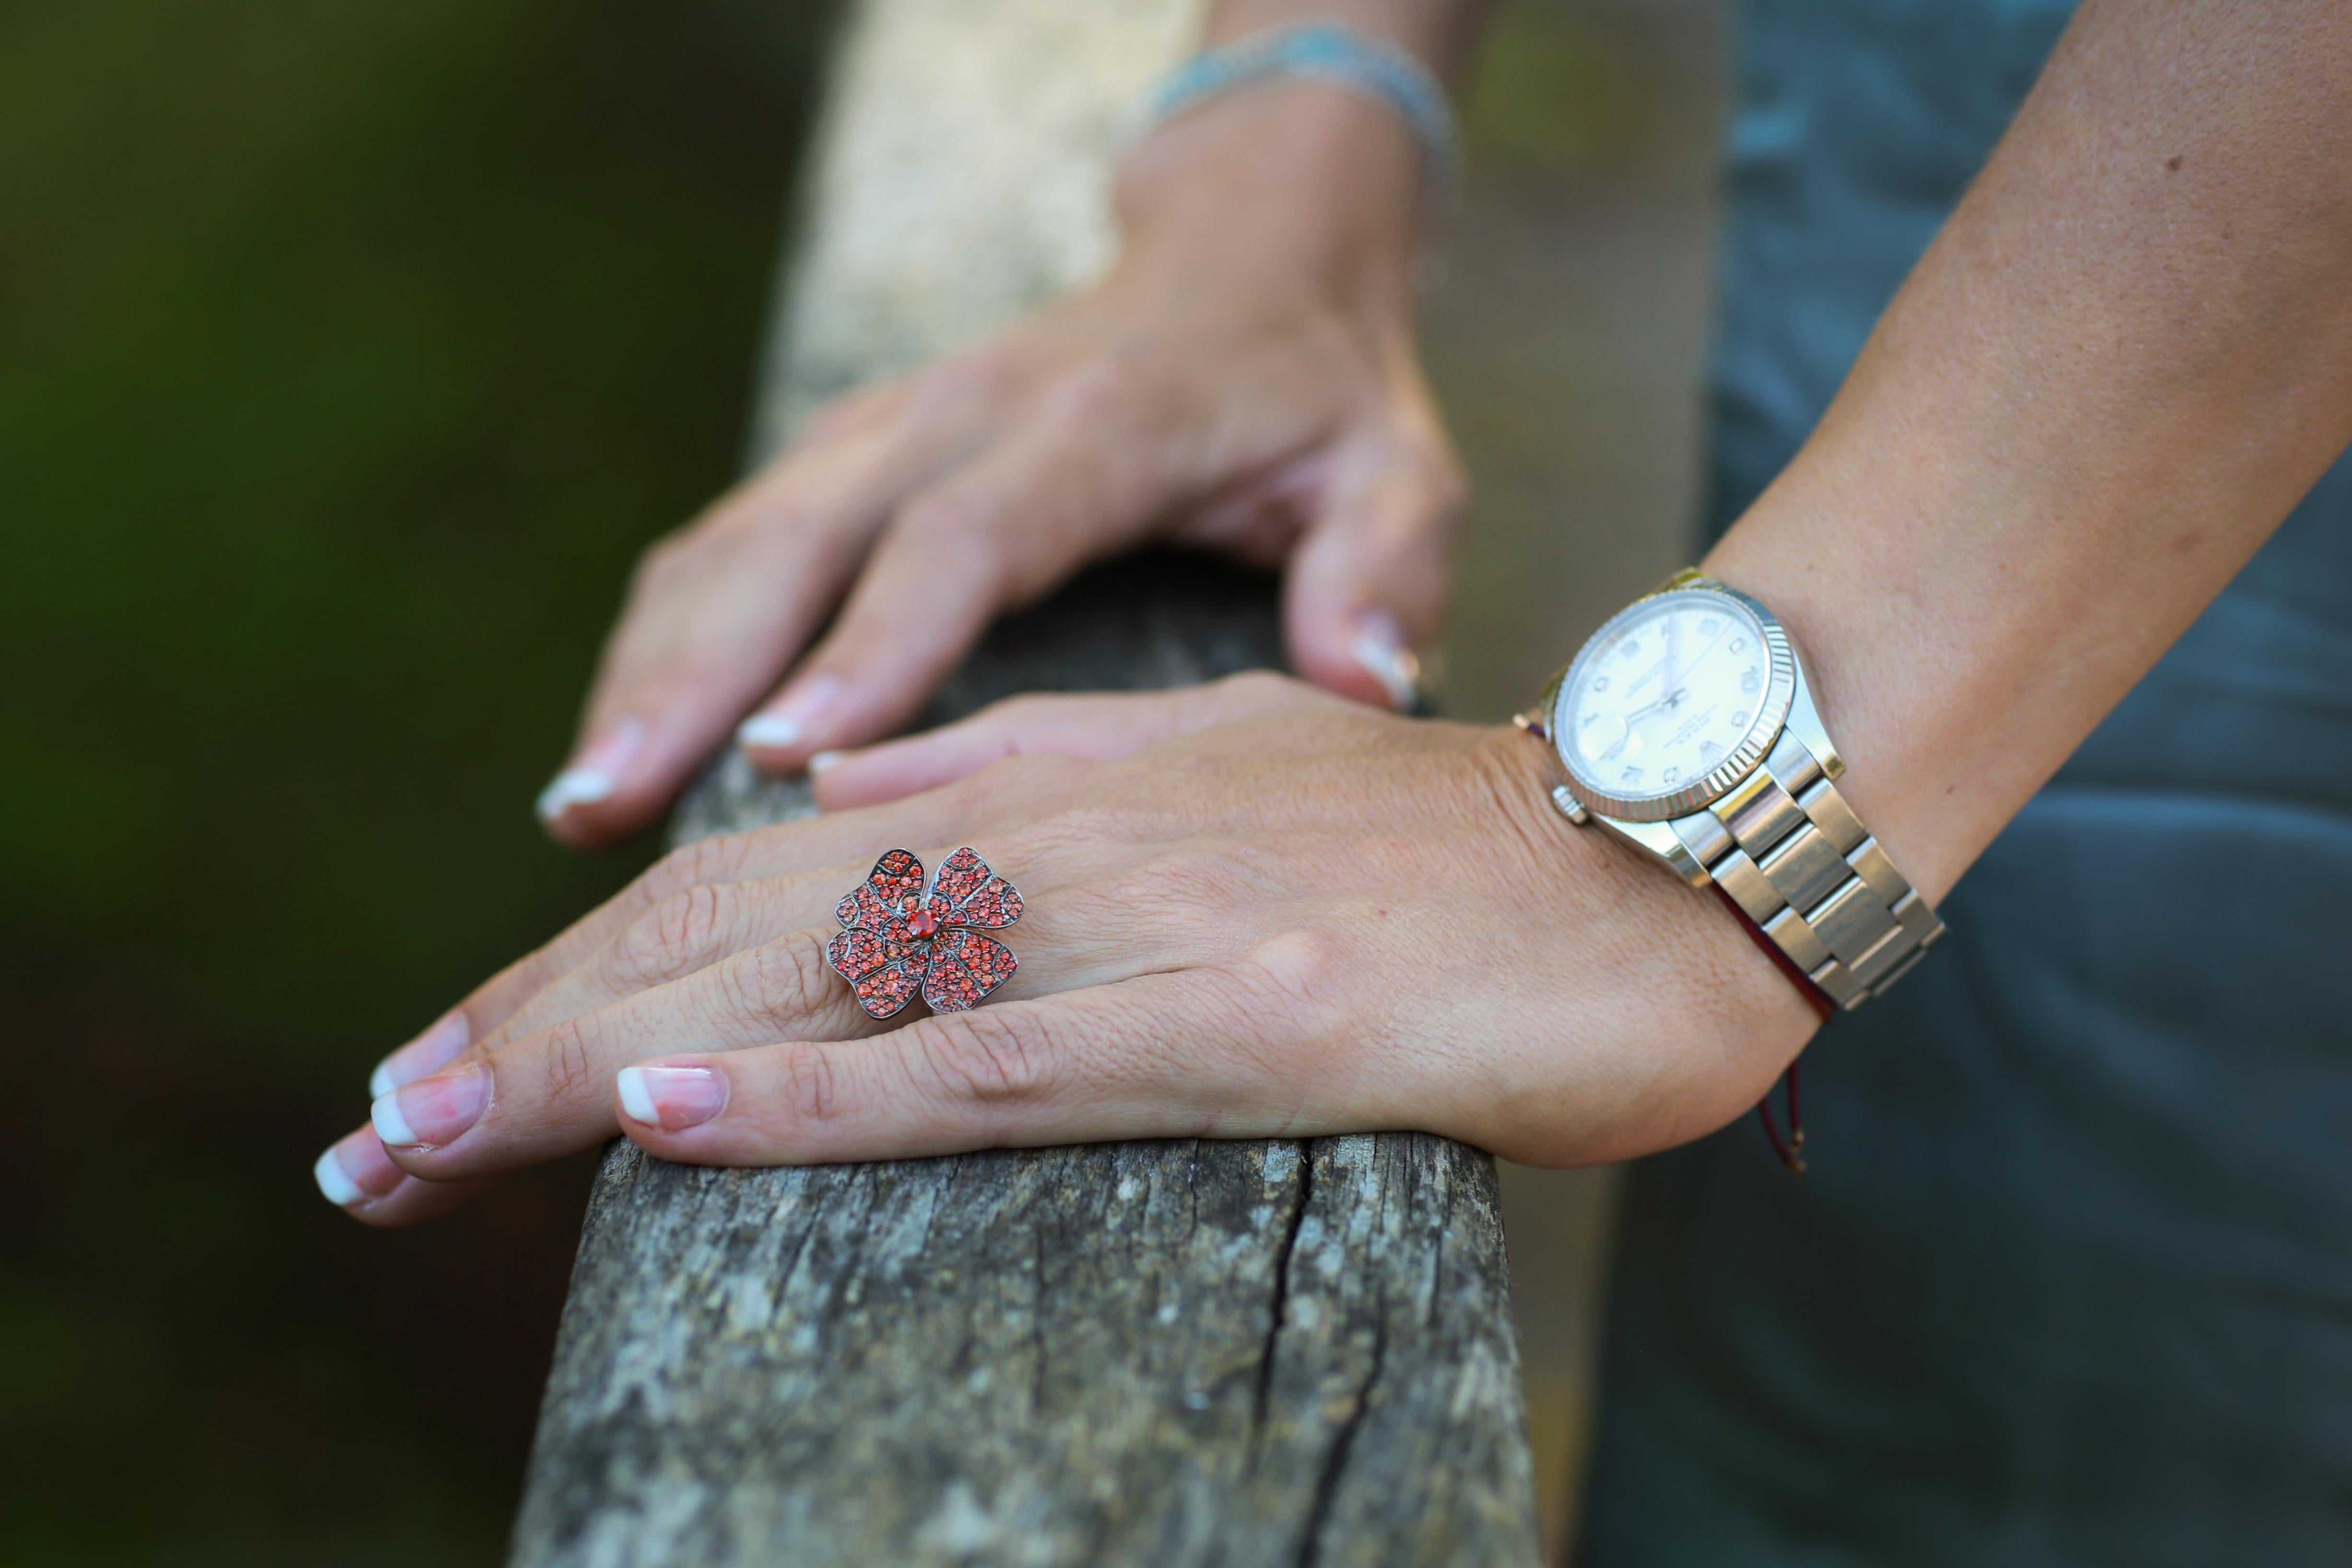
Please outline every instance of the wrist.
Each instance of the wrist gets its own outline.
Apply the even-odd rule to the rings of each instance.
[[[1130,150],[1117,169],[1114,196],[1128,261],[1175,267],[1193,277],[1229,276],[1236,270],[1274,268],[1304,285],[1351,295],[1407,299],[1424,236],[1424,161],[1410,130],[1385,106],[1343,86],[1301,78],[1257,83],[1202,105],[1160,126]]]
[[[1759,598],[1784,623],[1801,659],[1815,707],[1847,767],[1838,787],[1922,895],[1938,906],[1979,852],[2044,775],[2040,717],[1979,701],[1960,629],[1941,622],[1928,570],[1894,574],[1868,549],[1824,553],[1808,541],[1858,531],[1847,516],[1853,502],[1843,485],[1825,484],[1801,461],[1707,556],[1701,569]],[[2000,715],[2007,745],[1988,749],[1989,715]]]

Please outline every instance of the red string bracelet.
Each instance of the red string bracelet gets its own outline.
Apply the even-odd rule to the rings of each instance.
[[[1837,1010],[1835,1004],[1757,924],[1718,883],[1709,885],[1759,948],[1789,977],[1822,1022],[1830,1021]],[[1799,1098],[1799,1062],[1792,1061],[1784,1076],[1789,1132],[1785,1141],[1772,1116],[1769,1092],[1756,1109],[1776,1157],[1794,1175],[1802,1176],[1807,1169],[1803,1157],[1804,1136]]]

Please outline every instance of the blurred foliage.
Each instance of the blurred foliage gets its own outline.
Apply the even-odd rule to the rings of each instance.
[[[8,1558],[41,1563],[488,1562],[498,1558],[579,1211],[576,1164],[426,1236],[366,1234],[318,1201],[309,1160],[362,1116],[373,1059],[625,878],[643,852],[578,861],[547,846],[528,805],[562,756],[578,697],[633,557],[732,477],[813,56],[830,6],[809,0],[431,0],[322,5],[283,0],[21,0],[0,12],[0,1042],[15,1090],[0,1105],[0,1399]]]

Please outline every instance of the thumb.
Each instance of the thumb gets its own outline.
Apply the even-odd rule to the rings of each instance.
[[[1336,452],[1321,503],[1289,566],[1285,592],[1286,633],[1294,667],[1310,681],[1348,696],[1402,711],[1419,701],[1419,649],[1428,646],[1439,630],[1450,589],[1450,558],[1466,488],[1443,435],[1418,430],[1381,432],[1352,439]]]

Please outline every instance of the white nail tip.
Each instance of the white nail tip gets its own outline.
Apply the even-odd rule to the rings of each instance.
[[[381,1098],[392,1092],[398,1085],[391,1075],[389,1059],[377,1064],[372,1072],[369,1081],[369,1090],[372,1100]]]
[[[1356,662],[1380,680],[1387,691],[1391,706],[1401,711],[1411,708],[1418,698],[1419,660],[1410,652],[1370,634],[1359,635],[1350,651]]]
[[[803,727],[798,719],[782,714],[763,714],[746,718],[736,732],[738,741],[744,746],[763,748],[780,748],[792,746],[801,738]]]
[[[642,1068],[629,1067],[619,1071],[616,1076],[616,1090],[625,1113],[634,1121],[649,1125],[658,1125],[658,1114]]]
[[[559,775],[539,796],[535,805],[536,812],[542,821],[553,821],[574,806],[600,801],[612,795],[615,786],[613,776],[604,769],[583,768],[568,770]]]
[[[420,1142],[400,1111],[395,1094],[388,1093],[377,1097],[371,1108],[371,1122],[379,1138],[389,1146],[415,1146]]]
[[[343,1167],[334,1149],[331,1146],[314,1165],[314,1176],[321,1192],[328,1200],[339,1207],[347,1207],[362,1199],[365,1196]]]
[[[821,774],[843,760],[843,753],[835,749],[815,753],[807,759],[806,769],[811,775]]]

